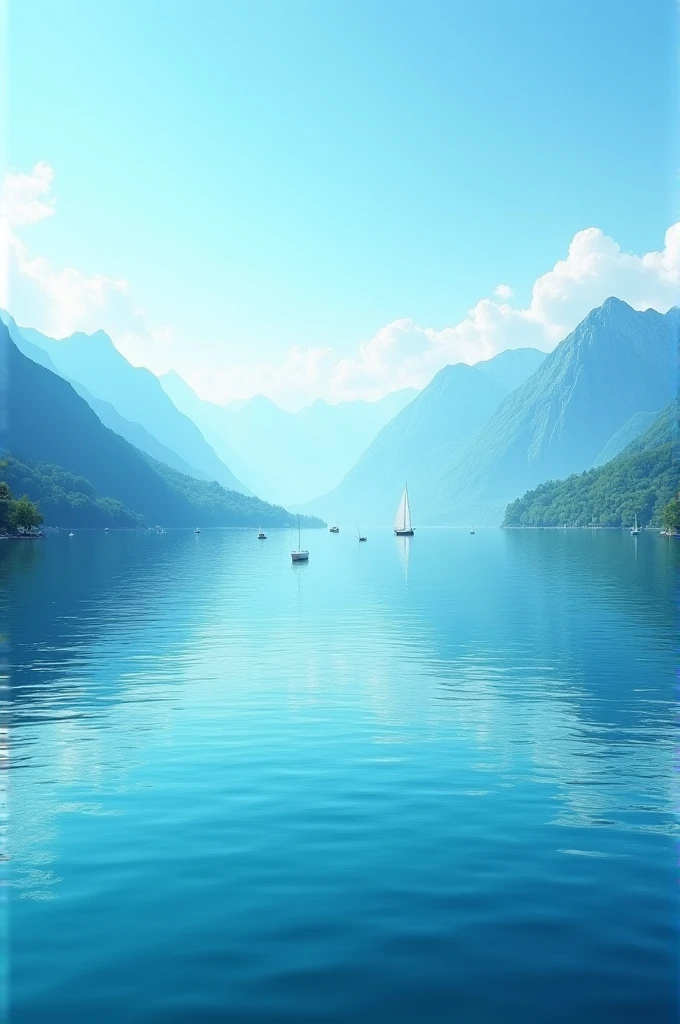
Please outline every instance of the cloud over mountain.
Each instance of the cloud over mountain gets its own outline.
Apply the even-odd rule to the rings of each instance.
[[[357,398],[375,399],[403,387],[423,388],[444,365],[459,362],[475,363],[506,349],[531,346],[550,351],[592,309],[614,294],[636,309],[668,310],[680,293],[680,223],[673,224],[666,232],[663,249],[639,255],[622,251],[618,243],[594,226],[575,233],[565,257],[534,282],[527,307],[512,304],[513,288],[499,283],[492,297],[482,298],[459,323],[439,329],[419,325],[409,318],[396,319],[359,344],[353,355],[342,355],[327,346],[292,346],[276,361],[258,359],[257,352],[246,352],[225,323],[223,339],[211,339],[211,356],[204,355],[200,338],[177,338],[170,326],[151,325],[137,302],[127,281],[102,274],[84,274],[74,268],[56,268],[46,259],[31,252],[20,231],[54,215],[53,170],[43,160],[31,172],[6,174],[1,201],[0,305],[54,337],[104,328],[129,361],[162,373],[173,367],[205,398],[220,402],[261,392],[284,406],[296,408],[320,397],[332,402]],[[224,354],[218,366],[214,360],[215,347]]]

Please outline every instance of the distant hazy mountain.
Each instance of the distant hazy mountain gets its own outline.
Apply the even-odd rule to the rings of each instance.
[[[96,398],[82,385],[59,372],[47,352],[26,338],[11,317],[5,313],[1,313],[0,318],[7,326],[10,336],[18,348],[25,356],[67,380],[78,394],[84,399],[97,415],[103,424],[124,438],[141,451],[183,473],[203,480],[210,479],[208,475],[190,466],[173,451],[162,444],[141,425],[124,419],[111,404]]]
[[[220,456],[226,459],[256,492],[287,504],[303,501],[335,485],[355,462],[385,424],[416,396],[415,389],[405,389],[389,395],[377,402],[355,401],[332,405],[320,400],[296,413],[286,412],[260,394],[245,402],[235,402],[223,407],[202,401],[177,374],[171,373],[160,378],[162,385],[177,406],[195,421]]]
[[[228,427],[231,417],[229,408],[200,399],[189,385],[174,370],[158,378],[162,388],[176,407],[194,422],[220,459],[225,462],[250,490],[255,492],[259,489],[264,494],[267,490],[262,488],[262,481],[240,457],[227,440],[229,432]]]
[[[67,475],[83,478],[82,494],[116,499],[126,509],[142,514],[149,523],[161,523],[166,526],[213,525],[283,525],[291,518],[285,510],[233,491],[228,491],[215,482],[201,482],[151,460],[105,426],[67,381],[24,356],[13,343],[4,324],[0,324],[0,407],[3,413],[0,447],[10,452],[18,462],[35,470],[35,463],[46,464],[36,473],[32,474],[34,485],[54,489],[48,478],[64,480]],[[63,490],[63,482],[54,485]]]
[[[609,462],[625,449],[631,442],[645,431],[658,418],[658,411],[652,412],[639,412],[635,414],[621,427],[615,433],[607,442],[599,454],[593,461],[592,466],[597,467]]]
[[[477,369],[489,374],[507,394],[512,391],[526,380],[541,364],[546,356],[545,352],[532,348],[522,348],[503,351],[491,359],[475,364]]]
[[[52,339],[31,328],[18,328],[10,316],[3,313],[2,320],[6,323],[15,342],[29,357],[54,370],[82,390],[82,395],[89,403],[91,399],[109,404],[122,420],[116,420],[111,411],[100,406],[95,411],[103,413],[112,429],[120,430],[122,435],[132,440],[155,458],[167,457],[167,450],[175,454],[174,467],[202,479],[216,480],[227,488],[243,492],[247,490],[228,467],[219,459],[194,422],[175,407],[155,376],[145,368],[134,367],[120,354],[106,334],[100,331],[92,335],[78,333],[61,340]],[[49,363],[38,357],[36,349],[48,355]],[[155,447],[148,435],[157,442]]]
[[[506,510],[504,525],[518,527],[588,526],[592,524],[611,527],[632,526],[636,514],[640,525],[661,525],[661,511],[678,492],[678,468],[673,454],[677,433],[678,406],[675,400],[660,414],[655,417],[653,423],[606,465],[561,480],[544,483],[512,502]]]
[[[492,417],[460,451],[441,452],[439,471],[433,472],[422,502],[428,522],[456,525],[472,523],[494,525],[501,521],[508,501],[545,480],[562,478],[591,466],[609,439],[637,412],[663,408],[674,396],[677,384],[676,364],[680,309],[673,309],[664,315],[652,310],[637,312],[619,299],[611,298],[588,315],[571,334],[550,353],[535,373],[503,401]]]
[[[415,399],[381,430],[375,440],[335,490],[303,507],[310,510],[324,509],[326,517],[350,520],[358,517],[362,523],[391,523],[405,480],[409,482],[412,498],[412,512],[419,523],[427,522],[429,514],[426,504],[432,475],[440,470],[442,460],[447,460],[490,418],[511,387],[531,373],[545,359],[545,354],[533,349],[505,351],[495,358],[473,366],[461,363],[444,367]]]

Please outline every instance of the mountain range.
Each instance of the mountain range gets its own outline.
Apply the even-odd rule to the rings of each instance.
[[[503,525],[509,527],[532,527],[587,526],[624,527],[633,525],[635,515],[641,526],[662,526],[662,510],[678,492],[678,475],[675,446],[677,441],[678,403],[675,399],[654,419],[653,423],[605,465],[558,481],[549,481],[528,492],[508,505]]]
[[[499,525],[509,503],[539,486],[630,457],[633,442],[644,436],[675,394],[680,309],[638,311],[613,297],[591,312],[548,356],[534,349],[508,350],[475,365],[457,364],[444,367],[419,394],[408,388],[374,402],[315,403],[296,413],[284,411],[262,396],[222,406],[201,400],[176,373],[161,378],[129,364],[102,332],[57,340],[18,326],[4,313],[0,350],[10,371],[3,445],[15,460],[6,466],[59,516],[78,507],[122,523],[143,517],[169,525],[284,522],[290,518],[285,509],[253,498],[239,478],[264,495],[288,495],[301,512],[376,526],[391,523],[405,480],[409,485],[415,525]],[[308,502],[303,499],[326,489],[325,494]]]
[[[424,525],[499,525],[509,501],[548,479],[558,479],[591,467],[616,433],[638,413],[658,413],[673,398],[676,387],[677,344],[680,312],[676,307],[664,315],[653,310],[636,311],[622,301],[612,297],[590,313],[530,374],[489,412],[494,396],[479,390],[479,379],[475,377],[475,401],[469,403],[471,382],[462,390],[463,371],[458,367],[446,368],[381,434],[335,491],[303,507],[333,517],[336,511],[361,516],[362,522],[390,523],[404,476],[408,476],[415,522]],[[462,411],[472,404],[472,416],[464,415],[465,437],[448,427],[453,400]],[[442,386],[442,377],[457,369],[461,384],[453,394]],[[416,421],[415,412],[423,408],[423,424]]]
[[[166,526],[215,525],[285,525],[291,517],[284,509],[222,487],[217,481],[199,481],[148,457],[106,426],[66,380],[25,356],[13,342],[4,323],[0,323],[0,407],[3,413],[0,445],[12,458],[11,471],[27,482],[26,491],[33,501],[45,499],[48,526],[50,510],[61,508],[60,515],[74,515],[86,500],[113,499],[120,515],[142,516],[150,524],[160,523]],[[53,525],[77,525],[72,517],[70,523],[53,521]]]
[[[334,405],[318,400],[297,412],[285,411],[260,394],[247,401],[221,406],[200,399],[180,376],[173,372],[160,377],[161,384],[177,407],[194,420],[219,455],[230,460],[230,464],[255,492],[288,505],[302,503],[335,486],[352,467],[382,428],[416,396],[416,389],[408,388],[392,393],[375,402],[358,400]]]
[[[32,328],[18,327],[11,316],[3,310],[0,319],[5,323],[14,342],[25,355],[68,380],[97,414],[102,421],[141,450],[181,472],[203,480],[216,480],[227,489],[250,493],[207,442],[194,422],[175,407],[154,375],[145,368],[132,366],[118,351],[103,330],[91,335],[77,333],[60,340],[53,339]]]
[[[508,393],[537,369],[546,355],[535,349],[506,350],[492,359],[472,366],[462,363],[445,366],[415,399],[385,426],[337,488],[325,496],[302,507],[306,510],[324,508],[328,518],[352,519],[356,517],[368,524],[390,523],[405,481],[409,482],[415,514],[421,524],[428,521],[425,503],[431,476],[437,473],[442,459],[449,460],[480,427],[488,421]]]

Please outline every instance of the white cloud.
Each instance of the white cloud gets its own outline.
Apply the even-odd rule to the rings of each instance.
[[[54,174],[52,168],[44,161],[39,161],[29,174],[23,173],[7,173],[4,178],[0,203],[0,217],[10,225],[14,226],[31,225],[54,215],[55,199],[50,195]]]
[[[533,346],[550,351],[593,308],[614,294],[639,310],[652,307],[664,312],[680,300],[680,222],[667,229],[663,250],[638,255],[622,251],[618,243],[593,226],[576,233],[565,257],[534,282],[530,302],[526,308],[511,304],[514,293],[508,284],[498,284],[492,297],[481,299],[458,324],[439,330],[421,326],[409,319],[394,320],[358,346],[354,356],[342,357],[327,347],[292,347],[279,362],[224,362],[218,366],[201,362],[201,346],[193,339],[177,339],[171,327],[153,327],[134,301],[127,281],[98,274],[87,276],[73,268],[55,269],[46,259],[32,254],[17,231],[54,215],[53,170],[42,161],[28,174],[7,174],[0,199],[0,304],[6,306],[18,321],[59,337],[77,330],[89,332],[104,328],[128,360],[160,373],[174,367],[205,397],[218,402],[262,392],[287,407],[298,407],[322,396],[331,401],[358,398],[374,399],[405,386],[423,387],[448,362],[474,363],[508,348]],[[232,342],[229,352],[239,351]]]
[[[161,373],[170,368],[169,353],[172,331],[170,327],[152,328],[144,312],[136,307],[126,279],[110,277],[100,273],[88,276],[73,268],[55,269],[45,257],[33,255],[16,229],[29,227],[54,215],[56,198],[52,195],[53,169],[42,160],[28,173],[12,173],[5,175],[0,194],[0,306],[8,309],[20,324],[37,328],[48,335],[60,338],[77,331],[91,333],[104,329],[128,359],[138,365],[147,364]]]
[[[290,397],[297,405],[305,394],[308,402],[319,395],[331,401],[361,397],[374,400],[395,389],[410,386],[421,388],[446,364],[457,362],[475,363],[506,349],[530,346],[550,351],[593,309],[613,294],[637,309],[655,308],[663,313],[680,301],[680,222],[667,229],[663,250],[639,255],[623,252],[617,243],[594,226],[578,232],[572,240],[566,257],[535,281],[528,307],[511,306],[512,290],[506,285],[497,286],[494,298],[481,299],[458,324],[439,330],[419,326],[410,319],[399,319],[380,329],[373,338],[360,344],[354,357],[334,359],[328,349],[294,350],[280,365],[262,364],[215,375],[205,370],[192,381],[199,391],[217,401],[252,394],[259,390],[286,404]]]

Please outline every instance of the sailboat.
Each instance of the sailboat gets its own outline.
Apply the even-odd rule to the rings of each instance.
[[[194,534],[197,535],[201,533],[201,529],[197,526],[194,531]]]
[[[406,485],[398,508],[394,525],[394,532],[396,536],[413,536],[414,532],[411,522],[411,516],[407,485]]]
[[[360,528],[358,522],[357,523],[357,538],[359,542],[364,542],[368,541],[366,536],[361,534]]]
[[[262,529],[260,527],[257,537],[257,539],[263,540],[261,539],[267,539],[266,535]]]
[[[635,513],[634,523],[634,527],[630,530],[631,536],[636,536],[640,534],[641,530],[638,525],[637,514]]]
[[[309,557],[309,551],[301,549],[301,532],[300,517],[298,514],[298,549],[291,552],[292,563],[308,561]]]

